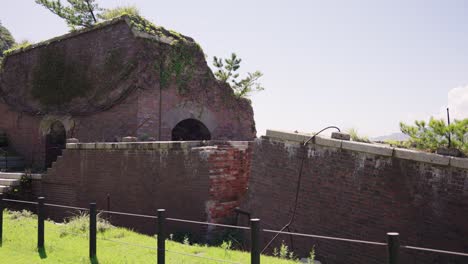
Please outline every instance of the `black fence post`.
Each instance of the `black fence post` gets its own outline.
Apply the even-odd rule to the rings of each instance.
[[[396,264],[398,263],[399,255],[400,242],[399,241],[399,233],[392,232],[387,233],[387,237],[388,257],[388,264]]]
[[[3,195],[4,194],[0,193],[0,246],[2,245],[3,237],[3,214],[4,208]]]
[[[90,221],[89,246],[89,257],[93,260],[96,256],[96,238],[97,228],[96,203],[90,203],[89,207],[90,209]]]
[[[108,192],[107,197],[107,211],[110,211],[111,207],[110,209],[110,195]],[[110,221],[110,213],[107,213],[106,215],[107,221]]]
[[[43,197],[39,197],[38,200],[37,207],[38,227],[38,238],[37,245],[38,249],[43,249],[44,247],[44,217],[44,202],[45,198]]]
[[[165,209],[158,209],[157,212],[158,229],[157,240],[157,264],[165,264]]]
[[[260,248],[260,219],[256,218],[252,219],[250,219],[251,235],[251,264],[260,264],[260,257],[261,253]]]

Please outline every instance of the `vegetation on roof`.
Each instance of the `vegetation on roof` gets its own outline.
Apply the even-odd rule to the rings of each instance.
[[[217,68],[217,70],[214,74],[218,80],[227,84],[233,89],[235,95],[239,98],[243,97],[244,98],[249,96],[253,92],[263,91],[265,89],[258,80],[264,75],[260,71],[256,71],[252,73],[249,72],[245,78],[239,79],[240,74],[236,72],[240,67],[242,59],[238,57],[235,53],[232,53],[230,58],[221,59],[215,56],[213,59],[213,66]]]
[[[410,137],[409,141],[411,145],[418,149],[433,152],[442,147],[455,148],[462,152],[466,156],[468,156],[468,118],[457,120],[448,125],[443,119],[436,119],[431,117],[428,123],[423,120],[419,121],[415,121],[415,125],[409,125],[402,122],[400,124],[400,128],[402,132]]]

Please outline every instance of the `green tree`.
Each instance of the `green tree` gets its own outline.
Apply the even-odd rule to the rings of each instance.
[[[450,139],[451,143],[451,147],[457,148],[466,155],[468,155],[468,118],[460,120],[456,120],[449,125],[447,125],[445,121],[441,119],[435,119],[431,117],[429,122],[421,121],[416,121],[414,126],[400,122],[400,128],[403,133],[409,136],[411,145],[419,149],[434,151],[440,147],[447,147]]]
[[[91,26],[98,22],[96,13],[102,10],[98,6],[95,0],[67,0],[68,5],[63,5],[60,0],[35,0],[36,3],[41,5],[45,7],[55,14],[64,19],[69,27],[72,29],[76,29],[78,27],[82,27],[86,28]]]
[[[15,41],[13,37],[7,28],[6,28],[0,23],[0,60],[3,58],[4,52],[12,47],[15,43]]]
[[[260,71],[256,71],[252,73],[249,72],[245,78],[239,80],[239,73],[236,72],[239,70],[242,59],[237,57],[236,53],[232,53],[230,58],[225,59],[214,56],[213,60],[213,64],[217,69],[214,74],[218,80],[229,84],[234,91],[235,95],[239,97],[248,97],[252,92],[265,90],[258,81],[263,75]]]

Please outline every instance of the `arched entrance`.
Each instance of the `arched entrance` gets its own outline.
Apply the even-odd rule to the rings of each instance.
[[[201,122],[195,119],[185,119],[177,124],[172,131],[172,141],[184,141],[205,140],[210,140],[211,136],[210,132],[206,126]]]
[[[57,157],[61,155],[63,150],[66,146],[66,131],[64,125],[60,121],[56,121],[50,125],[50,129],[46,137],[46,153],[45,158],[46,168],[51,167],[52,163],[57,160]]]

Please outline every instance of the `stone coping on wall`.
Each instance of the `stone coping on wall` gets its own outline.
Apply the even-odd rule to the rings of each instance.
[[[460,158],[444,156],[436,154],[407,149],[396,148],[381,144],[362,143],[360,142],[346,141],[316,136],[314,142],[310,142],[322,146],[331,147],[372,154],[409,160],[439,165],[451,166],[457,168],[468,169],[468,158]],[[267,130],[266,135],[267,138],[303,143],[309,139],[313,134],[287,131],[273,130]]]
[[[229,146],[234,147],[240,149],[247,149],[249,145],[249,141],[147,141],[143,142],[107,142],[85,143],[66,143],[66,150],[133,150],[152,150],[175,149],[211,148],[221,146]]]

